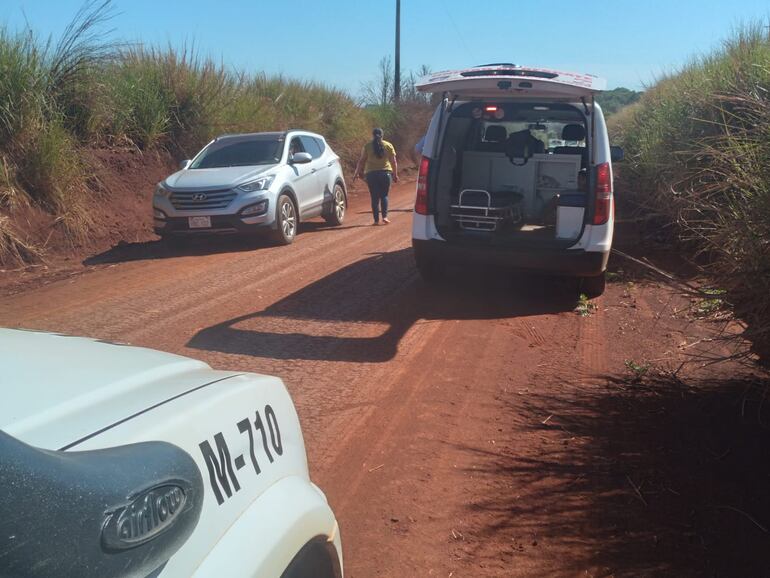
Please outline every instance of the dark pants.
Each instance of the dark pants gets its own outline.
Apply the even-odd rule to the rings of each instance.
[[[388,211],[388,195],[391,183],[391,172],[383,170],[381,171],[371,171],[366,174],[366,179],[370,193],[372,211],[375,222],[379,222],[380,206],[383,218],[387,217]]]

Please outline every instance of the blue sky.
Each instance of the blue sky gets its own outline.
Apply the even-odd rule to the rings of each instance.
[[[769,19],[770,5],[766,0],[625,0],[607,1],[433,0],[402,0],[402,70],[410,71],[426,63],[433,71],[499,61],[592,73],[607,78],[609,87],[624,86],[638,90],[693,58],[714,48],[737,26],[744,22]],[[320,81],[358,95],[362,83],[376,78],[379,59],[393,54],[395,1],[315,0],[112,0],[115,15],[110,24],[115,39],[161,46],[194,44],[199,51],[237,69],[283,74],[288,77]],[[83,0],[1,0],[0,22],[14,30],[28,24],[42,36],[59,35]]]

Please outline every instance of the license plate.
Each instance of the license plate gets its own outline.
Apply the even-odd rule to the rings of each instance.
[[[211,228],[211,216],[196,216],[194,217],[188,217],[188,225],[190,229],[201,228]]]

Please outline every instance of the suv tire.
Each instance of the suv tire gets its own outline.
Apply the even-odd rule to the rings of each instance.
[[[343,223],[347,206],[347,202],[344,189],[340,183],[336,183],[332,193],[332,205],[329,214],[324,217],[328,223],[334,226],[339,226]]]
[[[285,245],[291,244],[296,236],[298,223],[296,207],[290,196],[284,193],[277,198],[276,209],[276,228],[273,232],[273,238],[278,244]]]

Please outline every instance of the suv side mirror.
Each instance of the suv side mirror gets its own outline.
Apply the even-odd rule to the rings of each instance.
[[[304,164],[308,163],[312,161],[312,157],[309,153],[305,152],[298,152],[290,156],[289,161],[290,164]]]
[[[610,156],[612,162],[619,162],[624,160],[624,151],[622,147],[618,146],[610,146]]]
[[[186,159],[186,160],[181,161],[179,166],[180,168],[180,170],[184,170],[188,168],[191,163],[191,161],[190,159]]]

